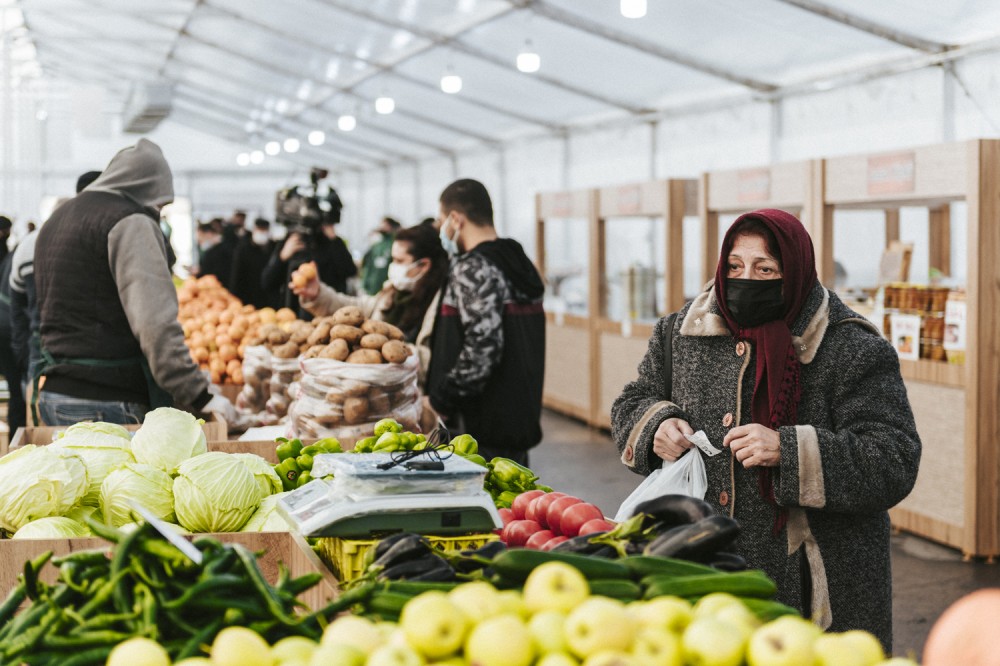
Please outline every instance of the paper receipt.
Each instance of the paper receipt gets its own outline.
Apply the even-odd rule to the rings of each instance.
[[[700,430],[692,435],[685,435],[686,439],[694,445],[707,456],[712,457],[722,452],[712,445],[707,436],[703,430]]]

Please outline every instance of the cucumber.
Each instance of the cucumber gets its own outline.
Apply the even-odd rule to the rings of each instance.
[[[744,597],[739,598],[763,623],[784,615],[800,615],[798,610],[790,606],[773,600]]]
[[[776,584],[758,569],[741,572],[686,576],[647,576],[641,581],[645,589],[644,600],[669,595],[685,597],[700,596],[716,592],[726,592],[735,596],[765,598],[771,597],[777,592]]]
[[[461,584],[458,581],[452,582],[413,581],[400,580],[386,581],[386,590],[396,593],[415,596],[424,592],[434,590],[447,592]]]
[[[602,596],[622,601],[631,601],[641,599],[643,591],[641,586],[633,581],[622,579],[594,579],[589,581],[591,595]]]
[[[639,579],[652,575],[663,576],[718,575],[722,573],[710,566],[680,559],[654,556],[637,555],[624,558],[620,562],[628,568],[634,578]]]
[[[506,550],[495,557],[491,566],[502,578],[512,581],[524,581],[536,567],[549,562],[556,561],[571,565],[580,571],[588,580],[601,579],[629,579],[629,570],[620,561],[583,555],[519,548]]]
[[[379,615],[383,620],[395,621],[398,617],[406,603],[413,597],[411,595],[388,591],[376,590],[364,605],[366,615]]]

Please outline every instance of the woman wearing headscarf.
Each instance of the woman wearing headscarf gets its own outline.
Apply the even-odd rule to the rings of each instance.
[[[824,628],[839,631],[858,628],[870,631],[890,650],[892,634],[888,509],[906,497],[916,480],[921,448],[895,351],[870,322],[851,310],[817,280],[812,242],[800,221],[784,211],[765,208],[739,217],[725,236],[714,283],[678,313],[672,327],[667,317],[658,322],[636,380],[627,385],[612,407],[612,432],[624,464],[643,476],[684,454],[703,456],[709,485],[705,498],[718,512],[736,518],[742,530],[734,548],[754,568],[763,569],[778,585],[778,599],[797,608]],[[702,429],[721,454],[706,457],[684,437]],[[664,345],[669,342],[673,375],[669,388],[664,378]]]

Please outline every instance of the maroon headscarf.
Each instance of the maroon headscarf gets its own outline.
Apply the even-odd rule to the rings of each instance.
[[[814,251],[810,236],[800,221],[785,211],[774,209],[761,209],[740,216],[729,229],[723,241],[715,282],[716,296],[720,311],[734,337],[751,342],[756,350],[755,385],[751,411],[752,421],[776,429],[782,426],[796,424],[798,403],[801,396],[800,365],[794,350],[790,328],[800,314],[805,301],[817,282]],[[726,304],[729,258],[741,222],[749,219],[758,221],[771,231],[777,242],[783,280],[784,318],[745,329],[735,321]],[[758,468],[758,479],[762,497],[776,507],[771,468]],[[785,512],[781,511],[776,516],[774,532],[778,533],[785,523]]]

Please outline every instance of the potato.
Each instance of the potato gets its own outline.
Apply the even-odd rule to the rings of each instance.
[[[310,345],[325,344],[329,342],[331,326],[325,322],[317,325],[307,339],[307,341]]]
[[[370,333],[363,336],[360,341],[360,346],[363,348],[380,350],[387,341],[388,343],[388,338],[384,335],[376,333]]]
[[[290,334],[278,328],[276,328],[269,331],[267,340],[270,345],[279,346],[289,342],[290,338]]]
[[[353,397],[345,399],[343,407],[344,417],[345,422],[349,424],[355,424],[363,422],[367,416],[369,411],[369,403],[367,399],[362,397]]]
[[[308,359],[315,358],[319,357],[320,352],[325,349],[325,345],[313,345],[306,350],[303,354],[303,357]]]
[[[381,348],[382,355],[389,363],[401,363],[405,361],[410,354],[410,349],[404,342],[397,340],[389,340]]]
[[[383,358],[379,351],[370,349],[358,349],[354,351],[347,357],[346,362],[350,363],[365,364],[379,364],[383,362]]]
[[[388,415],[391,405],[389,395],[380,388],[373,388],[368,396],[369,404],[369,415],[373,418],[382,418]]]
[[[339,390],[348,396],[365,396],[368,392],[370,388],[369,384],[366,382],[355,380],[346,380],[343,381]]]
[[[307,341],[313,331],[313,326],[306,322],[297,322],[293,325],[289,340],[300,345]]]
[[[274,356],[278,358],[287,359],[296,358],[299,354],[299,345],[298,345],[290,341],[276,347],[273,351]]]
[[[333,315],[334,323],[356,327],[361,325],[365,320],[364,314],[357,306],[346,306],[337,310]]]
[[[362,329],[349,325],[339,324],[332,327],[330,331],[330,338],[335,339],[333,338],[345,340],[350,345],[356,345],[364,335]]]
[[[319,352],[319,357],[341,361],[346,360],[349,354],[349,348],[347,342],[341,338],[333,340]]]
[[[340,391],[335,389],[327,392],[325,396],[325,402],[329,404],[337,405],[341,405],[349,398]]]

